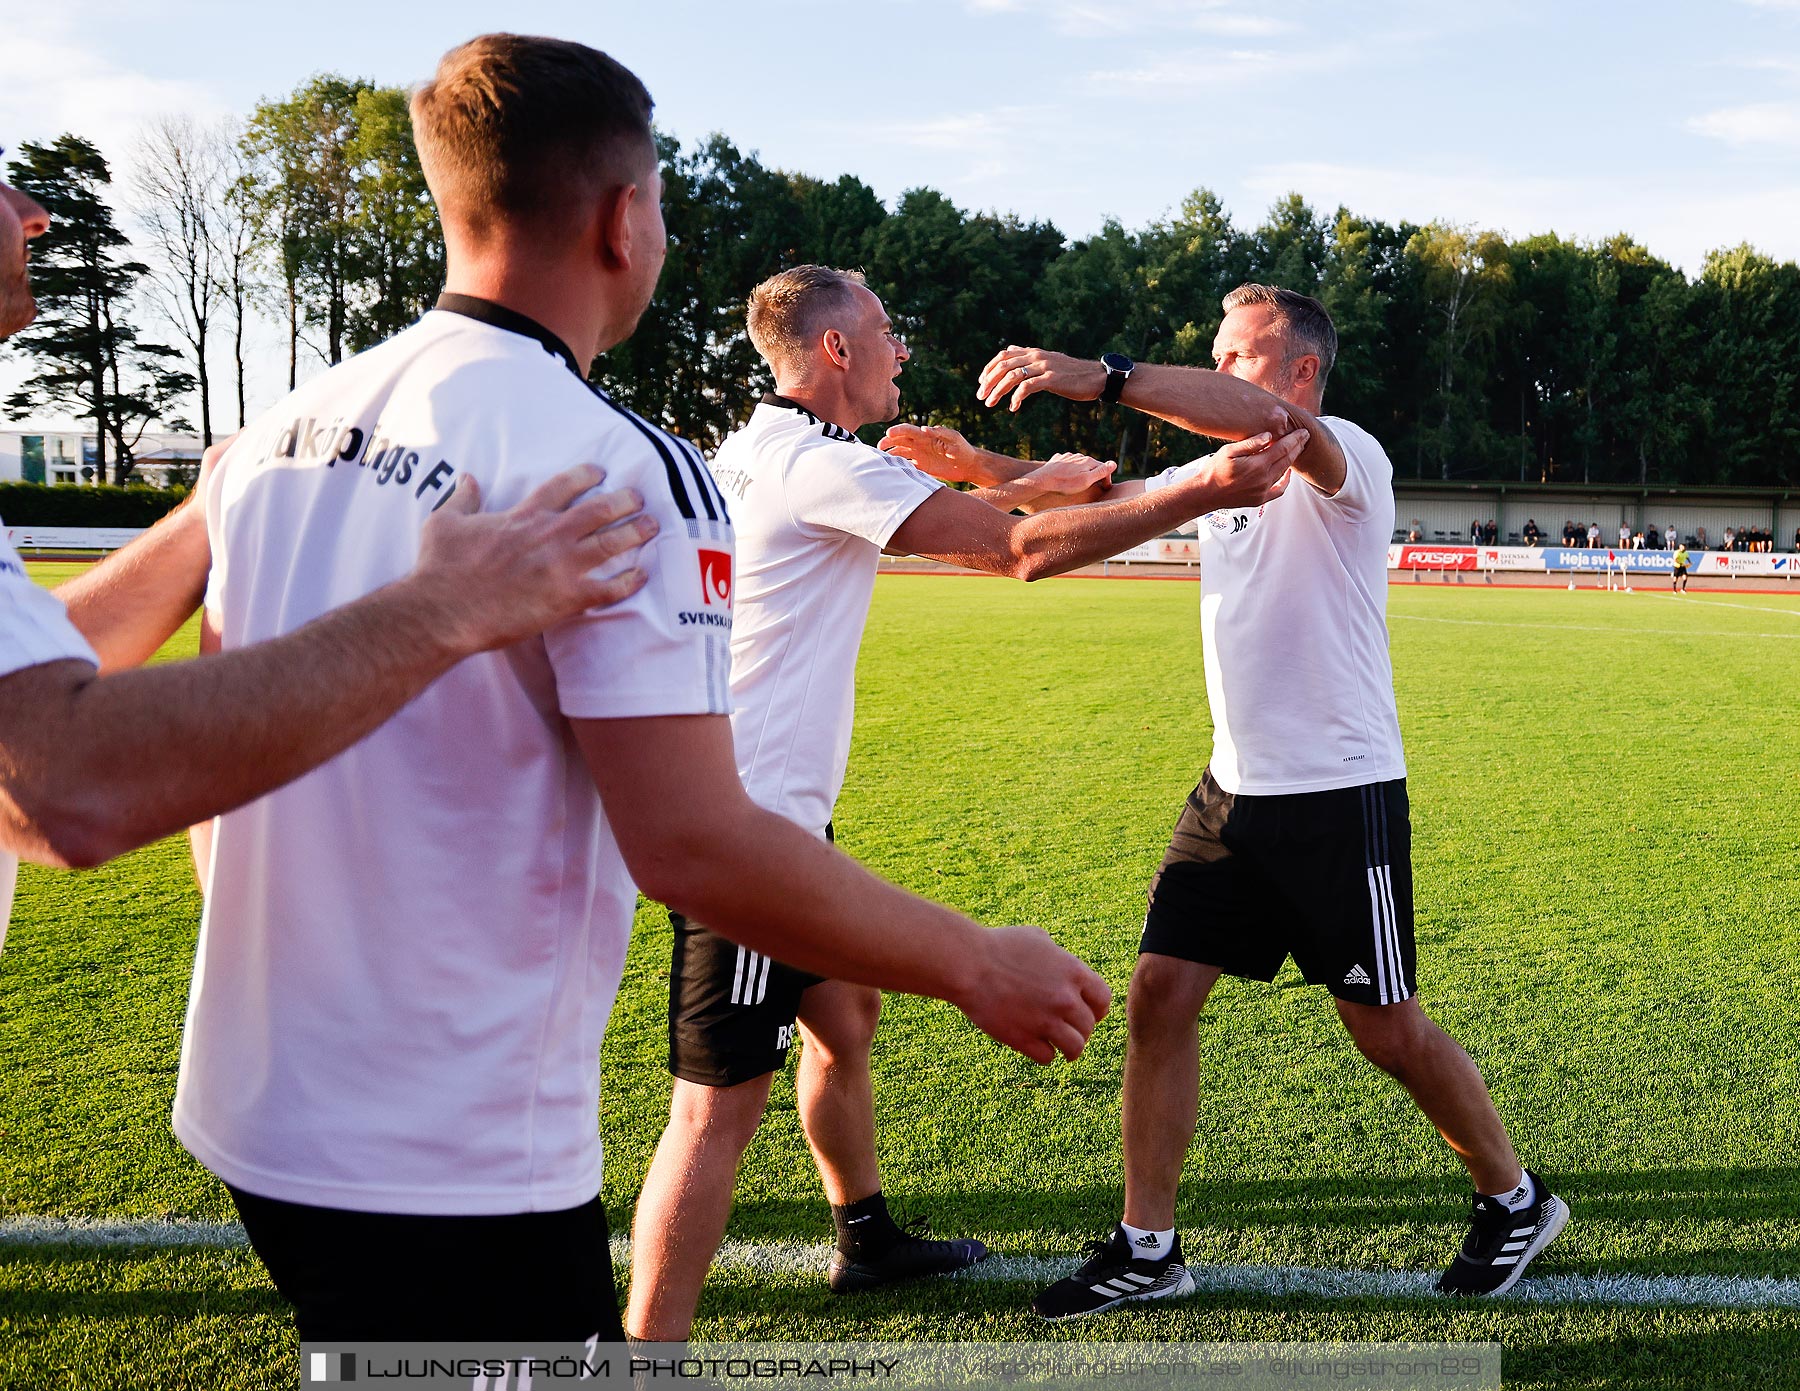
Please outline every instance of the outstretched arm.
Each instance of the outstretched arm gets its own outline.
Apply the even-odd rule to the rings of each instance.
[[[1041,1063],[1079,1055],[1095,1024],[1107,1012],[1111,992],[1099,976],[1032,926],[987,930],[959,913],[888,884],[818,838],[750,801],[737,775],[728,720],[718,715],[573,721],[576,737],[598,788],[626,864],[643,892],[735,941],[806,971],[950,1001],[987,1034]]]
[[[1016,480],[991,488],[973,489],[969,494],[1005,512],[1020,510],[1028,513],[1096,501],[1107,495],[1116,464],[1073,453],[1059,453]]]
[[[888,540],[889,552],[926,556],[983,571],[1029,581],[1066,572],[1110,557],[1220,507],[1260,505],[1283,492],[1289,467],[1306,442],[1304,430],[1273,440],[1266,435],[1226,445],[1190,478],[1149,493],[1139,487],[1119,499],[1047,511],[1027,518],[1012,517],[952,489],[939,490],[919,505]]]
[[[1041,466],[1037,461],[1022,459],[973,446],[959,432],[947,426],[925,426],[897,423],[890,426],[876,447],[906,458],[922,471],[947,482],[968,482],[982,488],[998,488],[1025,477]]]
[[[603,475],[586,465],[555,478],[506,513],[478,514],[479,490],[467,478],[425,526],[418,565],[410,575],[282,637],[227,653],[102,677],[82,659],[45,662],[0,678],[0,845],[41,863],[82,868],[237,806],[292,780],[360,739],[456,662],[476,652],[512,643],[586,609],[617,603],[641,587],[645,576],[636,568],[602,581],[592,571],[654,536],[654,520],[633,514],[642,501],[629,491],[581,498]]]
[[[1043,464],[975,447],[952,427],[897,424],[890,427],[878,445],[884,451],[907,459],[922,471],[947,482],[971,482],[978,485],[973,495],[1003,511],[1022,510],[1029,512],[1097,500],[1106,495],[1115,466],[1081,454],[1059,453]]]
[[[1262,432],[1281,433],[1301,427],[1309,432],[1309,444],[1294,464],[1294,472],[1322,493],[1333,496],[1344,483],[1346,462],[1339,444],[1313,414],[1228,373],[1202,369],[1139,363],[1125,384],[1120,402],[1195,433],[1225,440],[1238,440]],[[1075,400],[1098,400],[1108,375],[1102,364],[1036,348],[1009,346],[990,360],[981,373],[977,396],[990,407],[1010,400],[1010,409],[1016,412],[1031,395],[1046,392]]]

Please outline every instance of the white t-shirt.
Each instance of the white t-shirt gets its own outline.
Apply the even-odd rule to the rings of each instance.
[[[1329,499],[1300,479],[1264,508],[1217,511],[1201,519],[1202,634],[1208,698],[1215,727],[1211,769],[1221,788],[1230,793],[1281,794],[1317,791],[1404,778],[1405,772],[1386,629],[1387,551],[1395,516],[1391,464],[1379,443],[1360,427],[1339,418],[1321,417],[1345,454],[1347,470],[1342,488]],[[1192,464],[1170,469],[1146,481],[1148,490],[1165,486],[1196,466]]]
[[[29,578],[17,554],[0,527],[0,678],[46,662],[74,659],[100,665],[96,653],[69,620],[64,604]],[[0,946],[4,945],[16,885],[17,857],[0,849]]]
[[[738,544],[738,589],[731,655],[734,742],[740,775],[752,800],[817,834],[825,828],[845,775],[854,716],[854,672],[882,548],[913,510],[942,485],[903,459],[873,449],[848,432],[776,396],[765,396],[744,427],[724,441],[712,462],[715,475],[730,502]]]
[[[398,1213],[481,1214],[568,1209],[599,1192],[599,1047],[621,974],[636,896],[567,719],[727,713],[732,539],[725,506],[696,451],[593,392],[531,321],[480,301],[458,301],[486,320],[443,310],[304,386],[241,434],[207,499],[214,565],[206,604],[228,651],[293,629],[408,572],[424,520],[465,469],[480,482],[486,509],[506,509],[551,475],[582,461],[604,466],[607,489],[637,488],[662,532],[639,556],[650,580],[632,599],[454,667],[374,733],[303,778],[218,820],[174,1113],[177,1136],[209,1170],[251,1193],[304,1204]]]

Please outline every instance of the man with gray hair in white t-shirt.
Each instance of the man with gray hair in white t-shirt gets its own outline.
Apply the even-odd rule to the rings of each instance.
[[[731,651],[732,729],[739,774],[752,801],[820,838],[830,838],[833,806],[844,779],[853,719],[855,667],[881,550],[936,558],[1027,581],[1097,561],[1221,505],[1256,505],[1280,492],[1288,464],[1307,439],[1303,429],[1274,440],[1262,394],[1234,382],[1225,424],[1238,439],[1175,486],[1150,495],[1078,505],[1113,468],[1082,456],[1061,456],[1002,487],[975,495],[948,489],[904,460],[860,442],[852,431],[896,415],[908,350],[860,274],[807,264],[776,274],[753,290],[747,315],[749,336],[774,373],[775,386],[712,462],[735,525],[738,569]],[[670,995],[671,1116],[642,1189],[635,1217],[628,1334],[655,1343],[686,1339],[701,1285],[725,1227],[738,1166],[797,1033],[806,1039],[796,1082],[800,1115],[832,1209],[837,1241],[828,1276],[833,1291],[847,1293],[960,1268],[987,1255],[978,1240],[936,1240],[893,1221],[877,1171],[869,1054],[881,1005],[878,990],[803,972],[674,913]]]
[[[1215,733],[1211,764],[1184,806],[1155,879],[1131,988],[1123,1108],[1126,1184],[1123,1220],[1077,1272],[1041,1293],[1033,1309],[1055,1321],[1098,1313],[1130,1301],[1179,1295],[1194,1289],[1174,1228],[1177,1190],[1199,1103],[1195,1027],[1210,990],[1222,973],[1269,982],[1291,953],[1309,982],[1326,987],[1359,1050],[1403,1085],[1467,1167],[1476,1187],[1472,1228],[1438,1288],[1448,1294],[1500,1294],[1565,1224],[1568,1207],[1520,1164],[1479,1072],[1461,1047],[1425,1016],[1416,997],[1408,801],[1385,623],[1387,547],[1394,523],[1391,464],[1377,440],[1350,421],[1318,415],[1338,341],[1328,313],[1316,298],[1251,283],[1226,296],[1213,350],[1216,371],[1137,364],[1116,353],[1092,363],[1032,348],[1008,347],[983,369],[979,395],[991,406],[1046,391],[1072,399],[1116,401],[1201,434],[1220,434],[1214,401],[1225,379],[1254,384],[1312,436],[1286,491],[1263,506],[1217,509],[1200,526],[1204,666]],[[911,431],[885,442],[933,470],[941,458],[962,476],[999,484],[1030,464],[978,451],[944,432]],[[1191,464],[1112,492],[1153,495],[1186,477]]]

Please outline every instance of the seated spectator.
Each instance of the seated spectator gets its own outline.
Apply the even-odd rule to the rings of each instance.
[[[1528,518],[1522,533],[1526,545],[1534,547],[1540,545],[1541,533],[1534,518]]]
[[[1586,533],[1588,548],[1598,548],[1600,544],[1601,532],[1598,522],[1590,522]]]
[[[1469,536],[1470,544],[1477,545],[1481,543],[1482,537],[1482,528],[1479,520],[1472,520],[1469,531]]]
[[[1624,549],[1630,548],[1633,534],[1630,525],[1622,523],[1618,530],[1618,549]]]
[[[1721,541],[1721,549],[1728,552],[1733,551],[1735,544],[1735,534],[1733,528],[1727,526],[1723,531]]]
[[[1651,526],[1644,535],[1643,539],[1645,547],[1649,549],[1662,549],[1662,537],[1655,527]]]
[[[1490,519],[1483,530],[1483,539],[1486,544],[1497,544],[1499,537],[1498,527],[1496,519]]]
[[[1696,542],[1699,549],[1704,550],[1708,549],[1707,536],[1706,530],[1703,525],[1696,529]]]

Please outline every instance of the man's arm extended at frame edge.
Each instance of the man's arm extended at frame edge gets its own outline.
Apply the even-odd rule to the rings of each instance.
[[[522,638],[584,609],[617,603],[644,583],[639,569],[600,581],[591,572],[649,539],[655,523],[644,515],[621,521],[641,503],[629,491],[583,497],[603,475],[586,466],[563,473],[507,513],[476,514],[480,490],[472,487],[433,514],[412,574],[282,637],[227,653],[100,677],[86,660],[45,662],[0,678],[0,844],[31,861],[82,868],[240,805],[297,777],[363,737],[459,659]]]
[[[840,979],[948,1000],[991,1036],[1040,1062],[1079,1055],[1096,1021],[1106,1013],[1111,994],[1100,977],[1033,927],[985,929],[959,913],[890,885],[796,824],[751,802],[737,777],[729,721],[720,715],[571,721],[628,868],[642,892],[741,944],[804,970]]]

